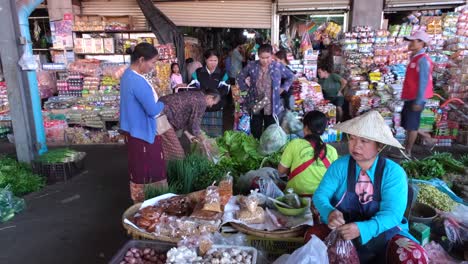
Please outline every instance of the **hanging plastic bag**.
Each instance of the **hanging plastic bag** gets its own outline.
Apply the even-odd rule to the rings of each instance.
[[[325,240],[325,243],[328,249],[328,258],[330,264],[359,264],[360,262],[358,254],[356,248],[350,240],[343,240],[337,230],[333,230],[327,237]]]
[[[284,131],[288,134],[296,134],[302,130],[303,129],[303,125],[301,121],[297,118],[297,114],[296,114],[291,111],[286,111],[286,112],[283,118],[282,123],[281,125]]]
[[[288,137],[284,130],[282,129],[276,116],[274,116],[276,123],[269,126],[263,133],[260,139],[259,152],[263,155],[269,155],[274,153],[281,149],[287,142]]]
[[[22,70],[27,71],[36,71],[39,67],[37,62],[36,59],[29,48],[25,48],[23,53],[18,63]]]
[[[299,264],[318,264],[329,263],[328,258],[326,245],[318,238],[316,236],[312,236],[312,239],[303,246],[295,251],[290,255],[283,255],[272,264],[286,264],[290,263]]]

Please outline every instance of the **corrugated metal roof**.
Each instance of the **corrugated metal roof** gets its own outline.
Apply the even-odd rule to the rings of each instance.
[[[155,5],[169,18],[178,26],[209,27],[251,28],[271,28],[272,10],[272,5],[271,0],[227,0],[225,1],[188,1],[166,2],[156,2]],[[136,29],[141,30],[147,29],[146,20],[136,1],[132,0],[113,0],[109,1],[101,0],[90,1],[82,2],[82,14],[97,14],[105,16],[116,15],[132,15]]]
[[[99,1],[82,1],[82,15],[95,15],[110,16],[129,15],[133,17],[133,23],[136,30],[148,30],[146,19],[142,13],[140,8],[136,1],[132,0],[127,0]]]

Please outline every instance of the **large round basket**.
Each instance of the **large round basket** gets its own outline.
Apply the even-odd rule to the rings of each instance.
[[[127,230],[127,234],[133,238],[133,239],[140,240],[154,240],[167,242],[176,243],[181,239],[179,238],[174,238],[162,236],[157,236],[153,234],[147,232],[143,232],[130,225],[126,224],[124,221],[125,219],[129,219],[135,215],[138,211],[141,206],[142,203],[137,203],[139,204],[135,204],[129,208],[125,211],[122,217],[122,223],[123,227]]]
[[[307,227],[298,227],[286,230],[270,231],[268,231],[253,229],[247,226],[240,224],[234,223],[230,223],[232,227],[239,231],[240,232],[257,237],[264,238],[271,238],[273,239],[284,238],[303,237],[306,231]]]

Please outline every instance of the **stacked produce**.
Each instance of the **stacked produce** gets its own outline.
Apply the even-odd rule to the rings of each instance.
[[[36,161],[45,164],[51,164],[62,163],[73,162],[78,160],[82,158],[84,154],[83,152],[79,152],[68,148],[60,148],[62,149],[57,149],[51,150],[40,156]]]

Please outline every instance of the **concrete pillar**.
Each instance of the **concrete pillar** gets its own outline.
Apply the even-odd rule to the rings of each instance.
[[[355,26],[370,26],[376,29],[380,29],[382,21],[382,17],[384,5],[384,0],[353,0],[351,8],[350,30]]]
[[[2,26],[2,36],[0,39],[0,47],[1,61],[8,90],[8,97],[12,119],[15,140],[16,152],[18,160],[24,162],[29,162],[34,159],[38,149],[40,149],[36,136],[34,112],[32,100],[32,96],[26,72],[21,69],[18,64],[23,49],[21,45],[27,42],[26,38],[21,38],[19,23],[15,0],[0,0],[0,22]]]
[[[273,4],[272,2],[272,9],[271,35],[271,44],[274,45],[279,46],[279,42],[280,18],[279,14],[277,12],[277,5],[275,1]]]

